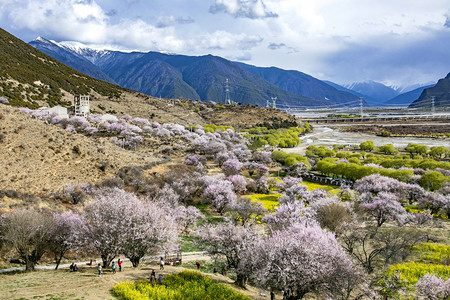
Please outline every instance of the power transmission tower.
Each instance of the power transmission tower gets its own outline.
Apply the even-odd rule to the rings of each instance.
[[[266,108],[270,108],[269,98],[268,100],[267,98],[266,103]]]
[[[276,108],[276,106],[277,96],[275,97],[271,97],[272,103],[273,103],[272,107],[275,108]]]
[[[225,82],[225,102],[226,104],[230,104],[232,103],[230,97],[230,96],[229,79],[227,78]]]
[[[435,113],[435,96],[431,96],[431,115],[434,115]]]

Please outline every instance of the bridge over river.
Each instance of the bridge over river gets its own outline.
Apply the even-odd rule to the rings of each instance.
[[[312,124],[325,123],[375,123],[380,122],[407,121],[450,121],[450,114],[444,114],[440,115],[396,115],[392,116],[386,115],[361,117],[349,118],[300,118],[304,122],[308,122]]]

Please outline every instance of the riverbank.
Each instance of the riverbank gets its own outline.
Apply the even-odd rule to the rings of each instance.
[[[430,147],[439,146],[450,147],[450,139],[439,139],[427,137],[384,137],[362,132],[348,132],[340,130],[343,126],[348,126],[348,124],[342,125],[314,125],[312,132],[300,137],[301,143],[297,147],[283,149],[284,152],[304,155],[307,149],[310,145],[331,147],[336,144],[338,145],[359,146],[362,142],[370,140],[374,142],[377,147],[388,144],[392,144],[397,148],[404,148],[410,143],[415,143],[425,145]],[[368,124],[359,124],[363,126],[373,126]]]

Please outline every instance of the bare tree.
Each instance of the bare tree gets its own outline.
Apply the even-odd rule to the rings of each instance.
[[[340,236],[340,240],[343,247],[369,274],[373,272],[377,266],[381,266],[393,262],[400,262],[406,258],[410,253],[414,245],[419,242],[426,240],[426,236],[420,233],[417,229],[411,228],[401,228],[395,227],[383,229],[378,227],[358,227],[354,225],[350,225]]]
[[[36,265],[46,251],[48,246],[47,242],[50,234],[52,224],[52,220],[51,216],[29,209],[31,210],[19,210],[13,211],[6,215],[2,219],[1,230],[2,234],[1,238],[5,244],[14,248],[17,252],[21,260],[25,263],[26,271],[33,271]]]

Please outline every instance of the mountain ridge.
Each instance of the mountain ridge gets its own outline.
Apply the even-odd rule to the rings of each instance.
[[[80,43],[74,42],[61,42],[54,46],[67,51],[73,51],[96,66],[90,70],[91,74],[100,71],[119,85],[145,93],[155,97],[199,99],[204,101],[213,100],[219,102],[225,102],[225,80],[229,79],[231,99],[235,101],[263,106],[273,97],[278,97],[277,106],[285,108],[317,107],[354,105],[359,103],[357,98],[349,93],[339,91],[325,83],[309,75],[296,71],[288,71],[277,68],[280,78],[287,76],[294,78],[290,87],[281,85],[282,79],[270,80],[270,78],[256,75],[241,63],[233,62],[213,55],[191,56],[153,52],[127,52],[108,50],[94,50]],[[39,39],[29,43],[35,47],[51,54],[48,49],[41,47]],[[307,85],[313,83],[314,88]]]
[[[448,73],[446,77],[438,80],[438,82],[434,86],[424,89],[420,95],[418,99],[411,103],[409,107],[414,108],[430,108],[433,106],[433,102],[432,100],[434,96],[434,106],[437,107],[450,107],[450,73]]]

